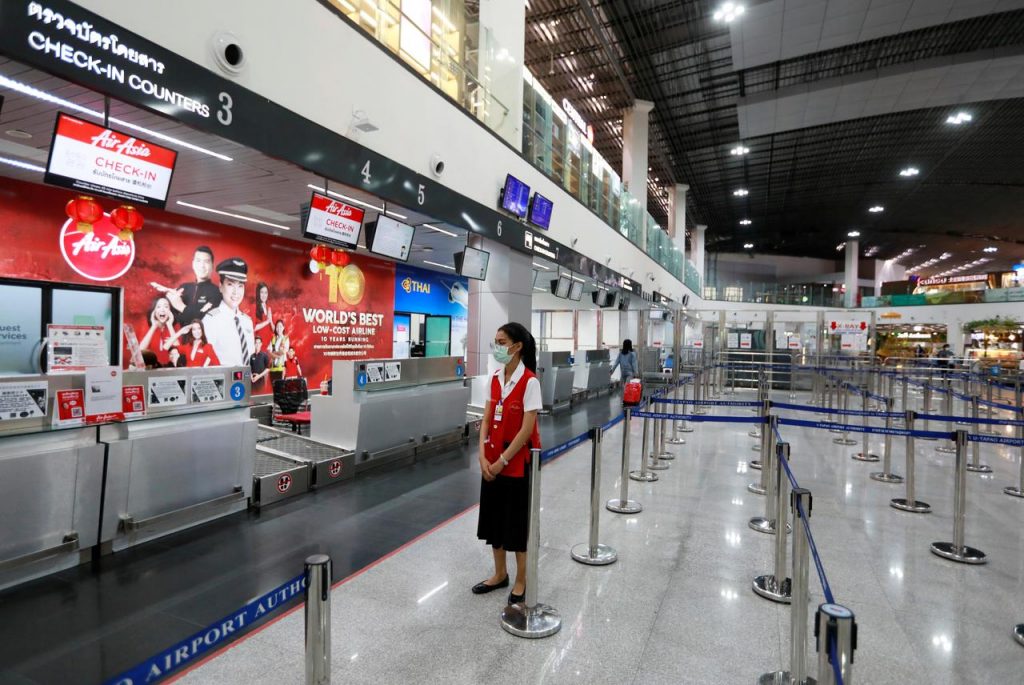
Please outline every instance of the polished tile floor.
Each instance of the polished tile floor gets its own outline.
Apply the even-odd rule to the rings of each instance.
[[[405,683],[442,680],[449,683],[753,683],[761,673],[788,667],[790,608],[763,600],[749,590],[752,577],[771,570],[771,537],[750,530],[746,521],[763,512],[764,498],[748,493],[746,485],[760,476],[746,466],[753,453],[747,425],[704,423],[697,426],[658,483],[630,483],[631,495],[646,507],[639,515],[622,516],[601,510],[601,541],[618,549],[620,561],[608,567],[587,567],[570,560],[569,548],[586,539],[588,524],[589,446],[580,447],[544,468],[539,598],[562,612],[563,628],[556,636],[534,641],[512,637],[498,626],[503,595],[472,596],[468,588],[489,574],[490,552],[475,539],[476,511],[471,510],[334,590],[332,609],[333,678],[340,683]],[[935,452],[936,442],[917,442],[918,498],[932,503],[934,514],[914,515],[889,508],[889,499],[903,495],[903,486],[882,484],[867,477],[880,466],[849,459],[861,446],[836,447],[831,433],[785,426],[795,477],[814,494],[812,529],[836,600],[854,610],[860,627],[853,682],[946,685],[1024,682],[1024,648],[1013,641],[1010,628],[1024,619],[1023,501],[1003,495],[1002,486],[1017,482],[1019,452],[985,445],[981,457],[995,468],[992,475],[968,474],[967,542],[990,555],[987,566],[964,566],[931,555],[929,544],[952,538],[952,456]],[[303,683],[303,623],[299,611],[238,643],[180,679],[186,683]],[[622,427],[606,434],[601,501],[617,493]],[[812,568],[809,615],[822,599],[821,585]],[[893,440],[893,470],[903,473],[903,439]],[[635,460],[639,452],[639,421],[630,435]],[[809,640],[808,673],[816,672],[813,638]],[[871,451],[881,451],[881,440],[872,439]]]

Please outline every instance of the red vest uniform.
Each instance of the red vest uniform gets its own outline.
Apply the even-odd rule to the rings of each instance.
[[[521,429],[525,413],[523,404],[527,382],[536,375],[524,368],[524,374],[506,398],[502,401],[502,380],[503,372],[492,377],[491,392],[492,417],[488,440],[485,446],[485,458],[491,463],[497,462],[502,452],[514,439]],[[525,467],[530,461],[530,449],[541,447],[538,429],[535,422],[532,435],[525,446],[512,457],[508,459],[508,466],[504,467],[500,475],[510,477],[525,477]]]

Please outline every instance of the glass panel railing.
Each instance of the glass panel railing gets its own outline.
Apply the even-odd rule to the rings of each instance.
[[[981,290],[941,291],[913,294],[885,295],[874,297],[867,296],[862,298],[861,307],[913,306],[949,304],[984,303],[1001,303],[1024,302],[1024,287],[1011,287],[1009,288],[992,288]]]
[[[773,283],[746,281],[730,281],[726,283],[717,283],[705,286],[702,293],[705,299],[722,301],[834,307],[843,307],[842,293],[834,290],[832,285],[790,285]]]

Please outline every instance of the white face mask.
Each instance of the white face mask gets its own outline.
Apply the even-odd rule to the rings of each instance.
[[[496,361],[501,364],[507,364],[512,360],[513,356],[508,350],[508,347],[504,345],[493,345],[493,355]]]

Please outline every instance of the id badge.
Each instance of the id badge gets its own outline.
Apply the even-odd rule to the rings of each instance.
[[[494,415],[493,417],[495,422],[502,422],[503,404],[499,403],[495,406]]]

